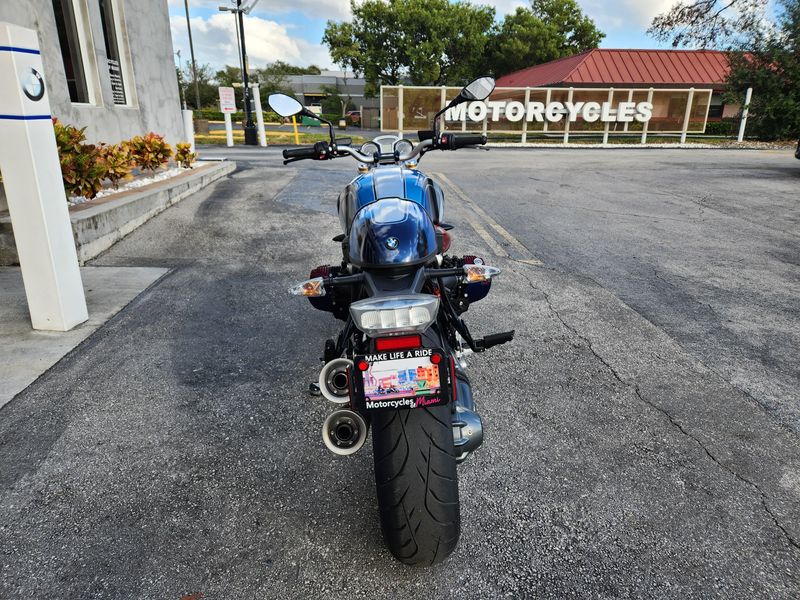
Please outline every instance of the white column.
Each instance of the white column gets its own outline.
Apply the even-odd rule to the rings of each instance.
[[[544,103],[546,107],[550,104],[551,100],[551,91],[552,91],[549,87],[546,92],[545,103]],[[547,133],[548,131],[548,122],[546,118],[545,118],[543,122],[543,133]],[[527,106],[526,109],[527,111]],[[527,114],[526,117],[527,119]]]
[[[634,94],[634,90],[630,89],[629,91],[628,98],[627,102],[632,103]],[[629,123],[625,121],[623,131],[628,133],[629,129]]]
[[[37,36],[36,31],[0,22],[0,157],[0,163],[33,329],[66,331],[87,320],[88,315],[62,178]]]
[[[403,87],[401,84],[398,88],[398,134],[400,138],[403,138],[404,114],[404,105],[403,107],[404,99]]]
[[[607,145],[608,143],[610,126],[610,122],[606,121],[604,128],[603,141],[603,145]],[[609,104],[613,103],[614,93],[614,88],[609,88],[608,100]]]
[[[694,88],[690,88],[687,101],[687,105],[685,113],[682,131],[680,140],[682,144],[686,143],[687,135],[688,128],[690,123],[691,112],[694,96]]]
[[[224,113],[224,118],[226,133],[226,143],[228,147],[232,147],[234,145],[233,136],[231,115],[228,111]]]
[[[739,129],[738,138],[739,143],[743,142],[749,113],[749,105],[751,104],[753,88],[749,87],[746,93],[745,102],[743,108],[742,116]]]
[[[252,91],[252,98],[255,105],[259,141],[259,145],[263,147],[267,146],[264,123],[263,111],[260,98],[259,85],[255,85],[251,87]]]
[[[523,126],[521,140],[523,144],[527,142],[527,130],[528,126],[527,113],[527,108],[530,101],[530,87],[526,87],[524,99],[524,105],[525,111],[523,119]]]
[[[641,139],[641,144],[644,145],[646,144],[647,140],[649,125],[649,120],[643,124],[642,134]],[[650,88],[648,92],[647,100],[648,104],[649,102],[652,106],[654,89]]]
[[[441,85],[440,102],[440,109],[444,109],[446,105],[446,87]],[[446,125],[446,121],[443,116],[441,120],[442,126],[441,130],[446,132],[447,128]]]
[[[193,119],[193,111],[184,109],[182,113],[184,129],[185,141],[189,143],[191,147],[191,152],[195,152],[195,137]]]
[[[564,131],[563,144],[569,144],[569,137],[570,125],[569,114],[565,114],[565,119]],[[574,87],[569,89],[567,102],[571,104],[573,100]]]

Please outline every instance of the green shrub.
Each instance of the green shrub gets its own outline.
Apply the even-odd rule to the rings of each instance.
[[[138,167],[153,172],[164,165],[167,164],[172,156],[172,147],[164,140],[163,136],[150,132],[143,136],[137,136],[131,139],[128,143],[135,162]]]
[[[184,168],[192,169],[192,163],[196,160],[197,154],[191,151],[191,144],[184,142],[176,143],[175,160],[178,165]]]
[[[224,115],[221,111],[212,109],[202,109],[193,111],[193,118],[198,119],[204,119],[212,121],[224,121]],[[279,122],[283,119],[273,111],[264,110],[263,115],[265,122]],[[244,111],[238,111],[230,114],[233,122],[239,123],[244,121]],[[254,108],[253,115],[253,120],[256,120]]]
[[[727,118],[720,121],[710,121],[707,123],[705,133],[709,135],[732,136],[736,134],[738,123],[738,119]]]

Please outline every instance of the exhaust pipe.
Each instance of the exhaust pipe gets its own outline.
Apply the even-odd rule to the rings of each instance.
[[[453,418],[453,428],[454,444],[457,455],[457,462],[461,463],[468,457],[470,453],[479,447],[483,441],[483,430],[481,416],[476,412],[470,384],[464,379],[456,377],[457,391],[456,408]]]
[[[341,405],[348,404],[350,400],[349,395],[349,382],[348,369],[352,368],[353,362],[344,358],[337,358],[327,363],[320,372],[318,383],[320,391],[325,398],[333,403]]]
[[[351,455],[359,451],[366,441],[368,428],[366,422],[358,413],[345,409],[340,409],[329,415],[323,424],[322,433],[323,441],[330,451],[337,455],[344,456]]]

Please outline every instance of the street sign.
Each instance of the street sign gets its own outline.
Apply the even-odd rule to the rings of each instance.
[[[233,87],[218,87],[219,92],[220,110],[224,113],[232,113],[236,112],[235,91]]]

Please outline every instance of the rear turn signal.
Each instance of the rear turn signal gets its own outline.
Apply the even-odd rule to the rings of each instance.
[[[308,297],[318,297],[325,296],[326,293],[324,285],[324,281],[322,277],[317,277],[305,281],[293,287],[289,288],[289,294]]]
[[[421,337],[418,335],[410,335],[406,336],[400,336],[388,338],[379,338],[375,340],[376,350],[379,351],[386,351],[419,348],[421,345]]]
[[[468,283],[473,283],[487,281],[500,274],[502,272],[498,268],[485,265],[473,264],[465,264],[463,267],[464,272]]]

